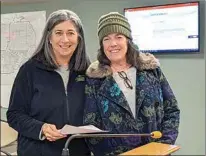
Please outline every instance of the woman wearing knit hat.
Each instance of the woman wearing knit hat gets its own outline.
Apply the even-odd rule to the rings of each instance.
[[[124,133],[150,133],[157,130],[163,132],[163,137],[159,139],[154,139],[147,137],[112,138],[92,139],[88,139],[87,142],[93,153],[98,156],[103,155],[116,155],[153,141],[171,144],[174,144],[178,135],[179,119],[180,111],[178,107],[176,99],[167,81],[160,68],[158,60],[151,54],[140,53],[132,41],[130,25],[125,17],[120,14],[112,11],[111,13],[104,15],[99,19],[98,26],[98,32],[100,47],[98,54],[98,61],[91,64],[87,71],[86,100],[84,119],[84,124],[91,124],[101,129],[111,131],[109,132],[117,134]]]

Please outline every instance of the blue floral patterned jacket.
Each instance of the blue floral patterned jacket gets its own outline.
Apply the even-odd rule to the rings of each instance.
[[[122,92],[113,78],[111,68],[108,66],[100,66],[98,61],[94,62],[87,70],[87,83],[85,93],[87,94],[84,118],[84,124],[91,124],[101,129],[110,131],[112,133],[150,133],[157,130],[162,132],[163,137],[159,139],[154,139],[147,137],[111,138],[92,138],[87,140],[88,145],[95,156],[108,155],[116,155],[153,141],[171,144],[174,144],[178,135],[179,119],[180,111],[178,107],[176,99],[168,83],[159,66],[159,62],[153,55],[149,54],[140,53],[139,61],[140,63],[137,68],[136,87],[136,118],[133,116],[129,106]]]

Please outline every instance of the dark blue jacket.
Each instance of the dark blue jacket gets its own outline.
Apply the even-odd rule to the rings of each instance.
[[[69,82],[67,88],[67,97],[64,87],[63,81],[60,75],[55,71],[42,64],[42,63],[34,59],[31,59],[22,66],[19,71],[17,75],[12,89],[7,117],[8,122],[11,127],[18,131],[18,146],[17,150],[18,156],[60,156],[66,140],[68,138],[61,139],[54,142],[50,142],[46,139],[42,141],[38,139],[41,129],[41,128],[44,123],[48,123],[56,125],[57,129],[61,128],[66,124],[70,124],[76,126],[82,125],[84,104],[84,87],[85,89],[84,73],[79,73],[74,71],[70,71]],[[76,156],[86,155],[86,152],[88,152],[87,147],[83,139],[71,141],[70,148],[71,155]]]
[[[140,57],[138,58],[139,66],[137,67],[136,80],[136,86],[134,87],[136,90],[136,117],[134,117],[125,96],[112,76],[111,68],[108,66],[102,66],[97,62],[92,63],[88,69],[87,74],[88,76],[86,88],[86,103],[84,121],[85,124],[92,124],[99,128],[116,134],[127,133],[150,133],[154,131],[160,131],[163,133],[163,137],[159,139],[153,139],[149,137],[110,138],[100,139],[88,139],[88,144],[95,156],[116,155],[153,141],[171,144],[174,144],[178,135],[179,119],[180,111],[177,104],[177,101],[164,75],[159,67],[159,63],[152,55],[140,53]]]

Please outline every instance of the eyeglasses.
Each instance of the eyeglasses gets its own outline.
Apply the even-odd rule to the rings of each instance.
[[[132,83],[131,82],[128,78],[126,73],[123,71],[119,72],[117,72],[121,79],[122,78],[124,81],[124,83],[127,88],[133,89]]]

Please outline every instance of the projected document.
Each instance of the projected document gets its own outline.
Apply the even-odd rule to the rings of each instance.
[[[164,5],[166,6],[148,7],[131,9],[125,12],[125,16],[127,17],[129,22],[131,25],[133,39],[135,43],[139,46],[140,50],[145,51],[154,51],[158,50],[179,49],[185,50],[190,49],[198,49],[199,31],[198,20],[198,3],[186,3],[186,4]]]

